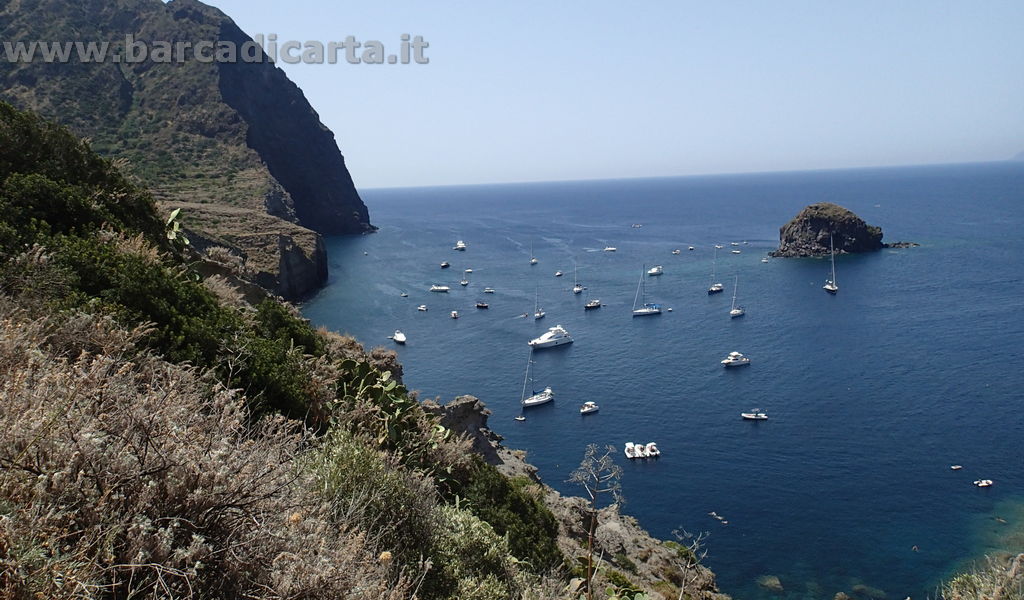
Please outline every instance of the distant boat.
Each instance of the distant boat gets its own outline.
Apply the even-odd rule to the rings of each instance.
[[[661,265],[657,265],[647,270],[647,275],[652,276],[659,276],[663,274],[663,268]]]
[[[646,302],[646,296],[644,272],[644,268],[642,268],[639,282],[637,292],[634,299],[634,303],[632,313],[633,317],[640,316],[646,316],[661,314],[661,306],[658,304]],[[639,308],[637,306],[638,300],[643,300]]]
[[[475,305],[477,309],[489,309],[489,304],[483,301],[477,301]]]
[[[578,282],[577,275],[577,267],[574,262],[574,285],[571,291],[575,294],[580,294],[584,291],[584,287]]]
[[[768,415],[759,408],[754,408],[749,412],[745,413],[741,413],[742,419],[747,420],[768,420]]]
[[[539,305],[539,293],[538,289],[535,289],[535,306],[534,319],[538,320],[544,317],[546,313],[543,310]]]
[[[762,257],[761,262],[764,263],[768,263],[769,261],[769,257],[765,256],[766,257]]]
[[[537,349],[553,347],[566,344],[570,344],[574,341],[570,334],[560,325],[556,325],[540,336],[528,342],[530,346]]]
[[[608,246],[603,249],[604,252],[613,252],[617,251],[617,248],[616,247]]]
[[[637,223],[635,223],[630,226],[633,228],[640,228],[644,225]]]
[[[402,292],[399,296],[404,298],[409,296],[409,294],[404,292]]]
[[[392,338],[395,343],[404,345],[408,339],[405,334],[399,330],[395,330],[394,334],[393,334]]]
[[[473,273],[473,269],[472,268],[468,268],[463,271],[468,274]]]
[[[557,277],[561,277],[563,276],[563,272],[559,270],[555,272],[554,276]]]
[[[723,249],[724,247],[723,245],[717,244],[713,246],[715,247],[713,248],[718,249]]]
[[[739,243],[737,242],[731,242],[730,245],[736,247],[734,246],[739,246]]]
[[[738,286],[738,274],[734,281],[734,293],[732,299],[732,307],[729,314],[731,318],[742,317],[745,313],[743,308],[736,305],[737,294]]]
[[[465,277],[461,280],[460,280],[459,284],[464,287],[469,285],[470,282],[469,282],[468,278],[464,276]]]
[[[681,254],[681,250],[679,249],[675,249],[670,252],[674,255],[679,255]]]
[[[987,479],[983,479],[981,480],[977,480],[972,483],[978,487],[989,487],[993,485],[993,480]]]
[[[724,291],[724,286],[719,282],[715,282],[716,277],[717,255],[717,249],[721,248],[721,246],[716,244],[713,259],[713,265],[711,281],[712,282],[707,291],[708,295],[720,293]]]
[[[730,352],[728,356],[720,362],[725,368],[743,366],[750,364],[750,359],[738,352]]]
[[[450,313],[450,317],[453,319],[457,319],[459,318],[459,314],[458,311],[454,310],[453,309]]]
[[[584,306],[584,310],[592,310],[601,308],[601,303],[600,299],[590,299]]]
[[[531,372],[531,366],[533,363],[533,351],[531,348],[528,360],[521,397],[521,406],[524,408],[535,406],[547,403],[554,399],[553,389],[549,386],[545,387],[542,391],[538,392],[532,389],[534,381]],[[526,396],[528,384],[532,391],[529,397]]]
[[[831,279],[826,280],[826,282],[823,286],[823,289],[830,294],[835,295],[839,289],[837,283],[835,271],[834,251],[833,238],[830,232],[830,243],[831,265]]]
[[[688,249],[688,251],[694,251],[695,249],[695,247],[693,246],[689,246]]]
[[[661,452],[657,447],[655,442],[649,442],[645,447],[645,452],[647,456],[651,458],[655,458],[660,456]]]
[[[495,292],[494,288],[489,287],[485,287],[483,290],[483,293],[493,294]]]
[[[430,287],[430,292],[445,293],[449,292],[450,287],[435,284]]]
[[[467,247],[466,243],[462,240],[458,240],[453,248],[455,250],[460,251],[464,251],[468,248]]]
[[[426,312],[428,310],[427,305],[423,304],[417,307],[417,310],[420,311]]]
[[[450,267],[450,263],[447,262],[447,261],[443,261],[445,262],[440,263],[440,268],[445,269]]]
[[[599,406],[595,402],[589,401],[580,406],[580,411],[581,415],[589,414],[599,411]]]
[[[740,254],[741,252],[742,251],[738,249],[734,249],[730,251],[732,252],[730,253],[735,254]]]
[[[531,256],[529,264],[532,266],[538,264],[539,260],[535,257],[534,252],[533,242],[531,240],[531,248],[530,252]]]

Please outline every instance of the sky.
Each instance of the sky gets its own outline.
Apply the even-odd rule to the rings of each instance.
[[[380,40],[389,54],[396,51],[402,34],[424,37],[429,64],[278,64],[299,87],[336,137],[358,188],[367,188],[800,170],[1003,160],[1024,150],[1024,2],[919,0],[887,1],[737,1],[485,0],[354,2],[318,0],[205,0],[228,14],[247,34],[276,34],[279,41]]]

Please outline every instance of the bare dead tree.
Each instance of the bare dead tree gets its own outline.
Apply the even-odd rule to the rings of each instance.
[[[583,486],[589,499],[588,545],[587,550],[588,560],[586,584],[587,600],[593,600],[593,587],[592,582],[594,571],[593,551],[599,501],[604,495],[610,495],[614,503],[621,504],[623,500],[621,493],[621,482],[622,468],[614,462],[612,457],[617,450],[612,446],[606,446],[603,453],[598,456],[599,448],[594,444],[589,444],[586,449],[584,457],[579,466],[571,475],[568,481]]]
[[[704,542],[709,534],[705,531],[695,534],[680,528],[672,532],[680,547],[677,555],[680,559],[680,566],[682,573],[682,584],[680,588],[678,599],[682,600],[688,585],[692,585],[700,575],[697,568],[703,561],[707,554]]]

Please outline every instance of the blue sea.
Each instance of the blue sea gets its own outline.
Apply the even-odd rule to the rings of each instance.
[[[988,552],[1024,550],[1024,162],[903,168],[503,185],[367,190],[362,192],[378,234],[329,239],[330,283],[302,309],[315,324],[350,333],[368,345],[393,346],[388,337],[397,327],[408,335],[408,345],[398,348],[407,385],[427,398],[475,394],[494,412],[489,422],[509,447],[525,449],[545,482],[570,495],[582,492],[565,481],[589,444],[614,445],[623,468],[624,509],[656,536],[670,540],[674,529],[708,533],[706,564],[716,572],[721,590],[738,598],[828,599],[859,584],[881,589],[892,599],[933,597],[938,582]],[[843,205],[884,230],[886,241],[914,241],[921,247],[836,257],[839,294],[830,297],[821,288],[830,270],[827,259],[761,259],[778,244],[778,229],[805,206],[822,200]],[[576,343],[535,353],[537,386],[552,385],[557,399],[516,421],[531,339],[557,323],[569,329]],[[646,278],[647,298],[673,311],[634,319],[631,310],[643,266],[664,265],[664,276]],[[620,451],[626,441],[657,441],[663,455],[657,460],[629,462]],[[734,349],[751,357],[751,366],[726,370],[718,362]],[[786,591],[772,595],[756,583],[762,575],[777,575]],[[757,406],[769,414],[767,422],[742,421],[739,414]],[[745,317],[728,318],[735,281]],[[600,403],[600,413],[581,417],[577,407],[588,399]],[[707,296],[713,265],[726,293]],[[520,316],[534,309],[535,293],[548,316],[540,321]],[[572,295],[574,265],[586,293]],[[584,312],[587,298],[601,298],[603,309]],[[427,292],[434,283],[452,286],[448,295]],[[971,485],[979,477],[996,481],[986,490]],[[466,288],[457,284],[467,267],[473,270]],[[466,253],[451,250],[459,238],[469,244]],[[480,299],[490,302],[488,311],[473,308]]]

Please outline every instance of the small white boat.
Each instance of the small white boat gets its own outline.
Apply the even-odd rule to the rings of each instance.
[[[694,251],[695,249],[695,247],[693,246],[689,246],[688,249],[688,251]]]
[[[736,276],[734,283],[734,293],[732,299],[732,307],[729,314],[731,318],[742,317],[745,313],[743,308],[736,305],[737,294],[738,284],[738,276]]]
[[[715,244],[714,247],[716,249],[723,249],[724,247],[723,245],[719,244]]]
[[[679,255],[681,254],[681,250],[679,249],[675,249],[670,252],[674,255]]]
[[[526,396],[528,385],[532,388],[533,382],[533,378],[531,372],[533,350],[531,348],[528,360],[521,398],[521,404],[523,408],[544,404],[553,400],[554,396],[552,388],[549,385],[539,392],[534,391],[529,397]]]
[[[644,225],[637,223],[635,223],[631,225],[631,228],[640,228]]]
[[[962,465],[957,465],[951,465],[950,468],[952,470],[960,470],[963,468]]]
[[[404,292],[402,292],[399,296],[404,298],[409,296],[409,294]]]
[[[406,344],[407,338],[405,334],[399,330],[395,330],[395,331],[392,337],[393,341],[398,344]]]
[[[493,294],[495,292],[494,288],[489,287],[485,287],[483,290],[483,293]]]
[[[730,245],[733,246],[738,246],[741,245],[737,242],[730,242]]]
[[[751,412],[741,413],[742,419],[747,420],[767,420],[768,418],[767,414],[760,409],[756,408],[751,410]]]
[[[617,251],[617,248],[615,247],[608,246],[603,249],[604,252],[613,252]]]
[[[469,281],[467,279],[463,279],[459,282],[460,284],[460,285],[464,287],[469,285]]]
[[[459,318],[459,314],[458,311],[454,310],[453,309],[450,313],[450,317],[453,319],[457,319]]]
[[[445,262],[440,263],[440,268],[445,269],[450,267],[450,263],[447,262],[447,261],[443,261]]]
[[[521,415],[514,417],[514,420],[521,422],[526,420],[525,416]]]
[[[558,346],[572,343],[574,340],[564,327],[560,325],[556,325],[540,336],[528,342],[531,347],[538,349]]]
[[[595,402],[589,401],[580,406],[580,411],[581,415],[589,414],[597,412],[599,410],[599,406]]]
[[[762,257],[761,262],[764,263],[768,263],[769,261],[769,257],[765,256],[766,257]]]
[[[717,249],[720,249],[722,246],[716,244],[713,259],[713,265],[711,281],[712,282],[707,291],[708,295],[720,293],[724,291],[724,287],[720,282],[716,282],[717,264]]]
[[[634,453],[636,458],[647,458],[648,456],[646,449],[646,445],[642,443],[634,443]]]
[[[530,265],[534,265],[538,264],[539,260],[535,257],[531,257],[530,261]]]
[[[734,249],[730,251],[732,252],[730,253],[735,254],[740,254],[741,252],[742,251],[738,249]]]
[[[601,303],[600,299],[592,299],[587,302],[584,306],[584,310],[593,310],[601,308]]]
[[[989,479],[984,479],[980,480],[977,480],[972,483],[978,487],[989,487],[993,485],[994,481]]]
[[[657,265],[647,270],[647,276],[659,276],[663,274],[663,268],[661,265]]]
[[[468,268],[463,271],[468,274],[473,273],[473,269],[472,268]]]
[[[433,284],[430,289],[429,292],[446,293],[451,289],[447,286]]]
[[[561,277],[563,276],[563,272],[559,270],[560,271],[556,271],[554,275],[556,277]]]
[[[834,257],[835,258],[833,239],[831,233],[830,236],[831,271],[831,279],[826,280],[826,282],[823,286],[823,289],[828,293],[834,295],[838,293],[838,286],[836,282],[835,265]]]
[[[720,362],[725,368],[732,367],[744,366],[750,364],[750,359],[746,357],[742,354],[734,351],[735,352],[730,352],[728,356]]]
[[[477,309],[489,309],[489,305],[487,302],[481,301],[478,300],[475,305]]]
[[[655,442],[651,442],[646,445],[645,449],[647,457],[655,458],[660,456],[661,452],[657,447]]]
[[[539,305],[539,291],[535,290],[535,306],[534,319],[538,320],[544,317],[546,313],[544,311]]]
[[[460,251],[464,251],[468,248],[467,247],[466,243],[462,240],[458,240],[453,248],[455,250]]]
[[[585,288],[578,282],[577,273],[577,268],[574,263],[574,285],[571,291],[575,294],[580,294]]]
[[[427,305],[423,304],[422,304],[417,307],[418,312],[419,311],[425,312],[428,310]]]
[[[541,309],[536,309],[534,315],[534,320],[538,320],[545,317],[546,315],[545,311]]]
[[[637,458],[635,451],[635,444],[632,442],[625,442],[625,454],[626,458],[631,459]]]

